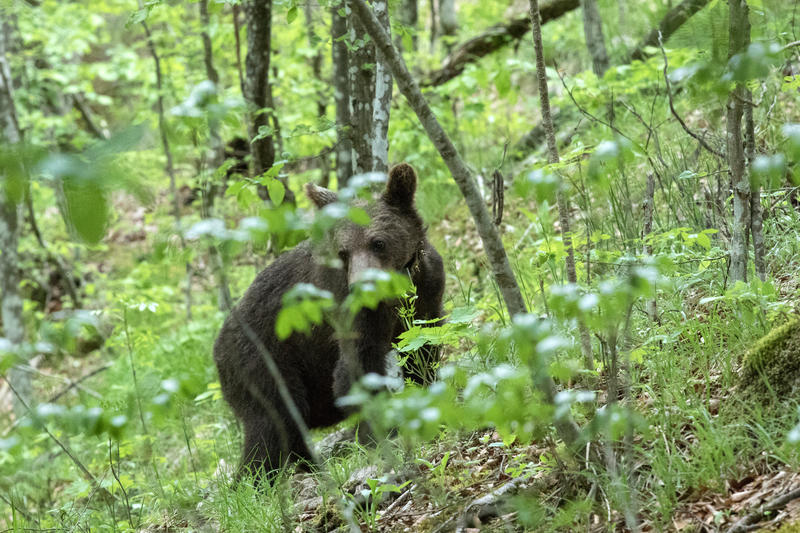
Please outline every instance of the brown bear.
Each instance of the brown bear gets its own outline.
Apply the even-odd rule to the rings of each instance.
[[[441,256],[427,240],[423,222],[414,205],[417,177],[411,165],[399,164],[390,170],[385,189],[378,200],[364,207],[371,218],[368,226],[360,226],[348,221],[336,226],[321,247],[306,240],[279,257],[259,274],[224,323],[214,346],[214,357],[218,370],[223,396],[244,426],[244,445],[238,476],[250,471],[258,476],[262,472],[271,473],[292,460],[312,461],[312,455],[279,392],[265,361],[265,350],[271,356],[306,426],[312,428],[332,425],[344,419],[346,414],[334,401],[347,393],[356,377],[342,355],[342,347],[331,326],[326,323],[313,327],[310,334],[294,333],[282,342],[275,334],[275,325],[284,294],[298,283],[309,283],[332,293],[338,302],[346,298],[350,286],[366,268],[376,268],[407,273],[416,287],[415,319],[430,320],[441,317],[444,274]],[[406,328],[392,302],[383,302],[375,309],[363,309],[355,316],[352,343],[358,374],[374,373],[387,374],[387,358],[392,356],[392,344]],[[438,360],[438,349],[427,350],[421,359],[426,368],[403,368],[404,375],[416,381],[427,375]],[[338,200],[335,192],[308,183],[306,193],[318,208]],[[333,249],[341,260],[333,266],[324,249]]]

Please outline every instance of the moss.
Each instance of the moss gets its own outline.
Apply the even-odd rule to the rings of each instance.
[[[783,525],[774,533],[800,533],[800,522],[795,522]]]
[[[757,400],[763,403],[769,403],[774,399],[786,399],[800,395],[800,320],[794,319],[774,329],[764,337],[755,343],[745,356],[740,381],[740,389],[743,395],[752,400]]]

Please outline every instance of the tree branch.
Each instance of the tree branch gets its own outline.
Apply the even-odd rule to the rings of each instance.
[[[530,18],[526,16],[514,19],[507,23],[498,24],[489,28],[485,32],[470,39],[455,48],[444,60],[442,67],[425,75],[420,85],[424,87],[440,85],[460,75],[467,65],[502,48],[510,43],[518,41],[525,37],[531,26]],[[540,6],[541,22],[545,23],[554,20],[579,7],[579,0],[551,0]]]

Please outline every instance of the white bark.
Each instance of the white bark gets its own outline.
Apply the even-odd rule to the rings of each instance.
[[[371,137],[372,171],[379,172],[388,172],[388,131],[392,90],[392,77],[390,69],[382,55],[376,55],[375,78],[375,91],[372,110],[372,133]],[[390,27],[387,0],[378,0],[373,3],[373,7],[376,17],[388,32]]]

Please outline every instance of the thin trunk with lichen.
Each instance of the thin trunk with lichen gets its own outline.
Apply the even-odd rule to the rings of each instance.
[[[0,170],[0,314],[2,320],[2,333],[13,349],[20,349],[25,336],[22,299],[20,288],[21,277],[18,244],[20,235],[23,203],[21,198],[13,198],[10,189],[5,189],[9,182]],[[0,21],[0,144],[7,146],[17,146],[22,142],[22,136],[17,121],[10,70],[6,55],[6,45],[9,39],[10,28],[7,22]],[[26,405],[31,405],[32,391],[30,374],[19,364],[11,367],[5,377],[16,392],[13,405],[15,415],[18,419],[27,412]],[[25,193],[21,190],[17,190],[21,194]]]
[[[727,106],[727,151],[733,194],[733,228],[730,246],[730,277],[733,282],[747,280],[747,234],[749,230],[748,221],[751,200],[750,195],[750,185],[746,170],[742,132],[743,105],[747,98],[747,90],[743,84],[737,83],[728,99]],[[747,0],[730,0],[729,39],[729,58],[744,50],[749,39],[750,29]]]
[[[536,68],[539,94],[541,105],[542,123],[545,133],[548,149],[548,159],[551,164],[557,164],[560,160],[556,143],[549,99],[541,34],[541,24],[539,11],[538,0],[530,0],[530,12],[535,53],[536,57]],[[577,278],[573,245],[568,212],[568,203],[563,190],[560,186],[557,192],[557,205],[562,241],[567,254],[565,263],[568,282],[577,284]],[[579,333],[581,348],[584,358],[584,364],[587,369],[594,369],[593,352],[588,328],[581,322],[579,326]]]

